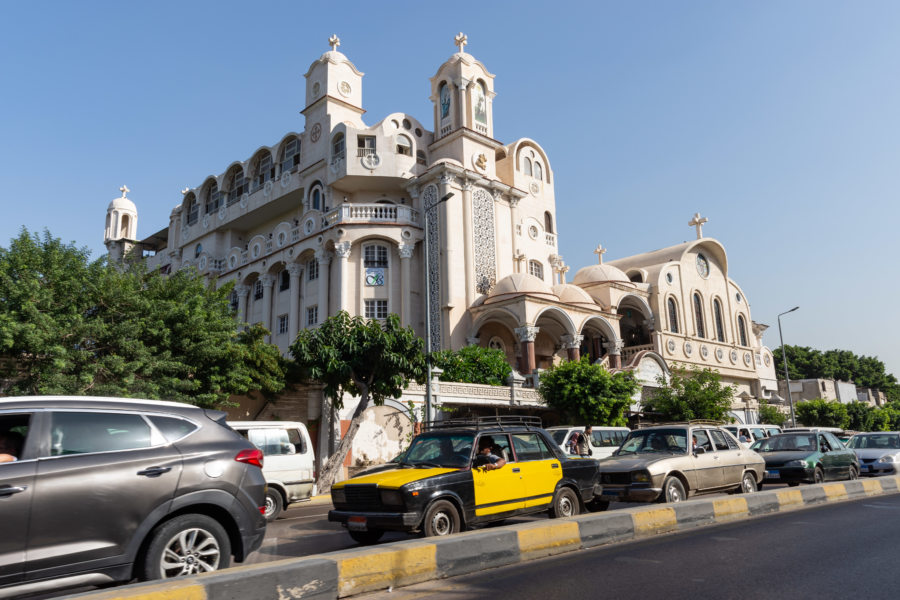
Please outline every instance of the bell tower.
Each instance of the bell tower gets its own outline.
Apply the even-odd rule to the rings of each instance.
[[[481,134],[489,138],[493,138],[492,101],[495,95],[493,88],[494,75],[488,72],[484,65],[463,49],[468,43],[466,35],[461,32],[453,39],[459,50],[440,67],[436,75],[431,78],[431,99],[434,104],[434,130],[436,139],[444,137],[460,129],[467,129]]]
[[[306,106],[301,112],[305,116],[307,133],[311,142],[315,144],[323,133],[330,133],[338,123],[347,122],[360,129],[365,126],[362,121],[362,78],[364,74],[357,69],[344,54],[337,50],[341,43],[337,35],[332,35],[329,39],[330,49],[312,64],[306,74]]]
[[[113,199],[108,206],[106,218],[106,223],[104,237],[104,242],[107,248],[110,262],[112,263],[121,261],[134,245],[137,237],[137,208],[131,199],[127,198],[127,194],[130,190],[124,185],[120,188],[121,197]]]

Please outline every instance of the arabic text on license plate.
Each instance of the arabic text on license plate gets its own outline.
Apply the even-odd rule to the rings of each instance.
[[[780,478],[780,474],[779,471],[775,470],[773,471],[766,471],[765,476],[767,478],[772,479],[776,479]]]
[[[862,465],[861,468],[861,472],[867,472],[870,470],[870,466],[866,465]]]
[[[367,531],[367,524],[366,517],[349,517],[347,524],[348,529],[354,531]]]

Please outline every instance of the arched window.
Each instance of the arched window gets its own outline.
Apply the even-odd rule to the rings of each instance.
[[[679,333],[678,324],[677,308],[675,300],[672,297],[667,300],[668,315],[669,321],[669,330],[673,333]]]
[[[229,175],[227,179],[228,194],[227,199],[227,203],[229,206],[239,201],[241,196],[245,190],[245,181],[243,169],[239,167],[235,167]]]
[[[279,279],[279,291],[284,291],[290,288],[290,272],[286,269],[280,272]]]
[[[339,132],[334,136],[332,144],[332,163],[345,159],[345,141],[344,134]]]
[[[417,164],[423,165],[427,165],[427,160],[426,153],[422,150],[418,150],[416,153],[416,160]]]
[[[124,237],[129,237],[129,229],[130,221],[129,216],[126,214],[122,216],[121,222],[120,235]]]
[[[200,256],[202,252],[202,245],[198,243],[195,247],[194,255],[195,259],[200,257]]]
[[[534,165],[534,177],[541,180],[543,179],[542,168],[541,164],[535,160]]]
[[[724,329],[723,324],[721,303],[718,299],[714,299],[713,305],[714,311],[714,316],[716,331],[716,338],[720,343],[725,341]]]
[[[545,227],[545,231],[548,233],[554,233],[553,224],[553,219],[551,213],[547,210],[544,215]]]
[[[745,321],[742,315],[738,315],[738,326],[740,342],[740,346],[748,346]]]
[[[476,123],[487,124],[486,86],[483,81],[479,80],[474,89],[474,115]]]
[[[543,274],[543,267],[541,262],[532,259],[529,263],[529,274],[530,274],[542,280],[544,279]]]
[[[693,295],[693,299],[696,327],[696,335],[700,338],[705,338],[705,329],[703,315],[702,302],[700,294],[696,293]]]
[[[282,173],[292,170],[300,164],[300,141],[296,138],[292,138],[285,143],[282,151],[281,168]]]
[[[189,193],[187,200],[187,210],[186,223],[189,227],[197,222],[199,214],[199,203],[193,193]]]
[[[530,159],[526,157],[524,159],[523,167],[523,171],[525,175],[531,176],[532,174],[532,163]]]
[[[451,98],[451,93],[449,88],[446,83],[441,83],[439,90],[440,114],[440,118],[443,119],[449,118],[450,114]]]
[[[275,174],[275,169],[271,154],[266,151],[261,154],[257,157],[253,171],[254,175],[250,188],[250,193],[254,192],[264,186],[266,182],[274,178]]]
[[[315,187],[312,191],[310,197],[310,210],[321,210],[322,206],[322,195],[319,187]]]
[[[213,182],[209,186],[206,191],[205,204],[205,214],[209,214],[215,212],[219,209],[221,202],[221,195],[218,189],[217,183]]]
[[[408,156],[412,156],[412,143],[410,139],[406,136],[402,134],[397,136],[397,153]]]
[[[364,246],[364,268],[388,268],[388,248],[381,244],[369,244]]]

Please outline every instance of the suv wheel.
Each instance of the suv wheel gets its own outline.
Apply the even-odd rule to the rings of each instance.
[[[274,521],[281,513],[283,509],[283,500],[279,490],[269,488],[266,493],[265,506],[265,517],[268,523]]]
[[[223,527],[215,520],[205,515],[187,514],[176,517],[157,528],[152,534],[151,541],[140,565],[140,580],[162,579],[215,571],[226,568],[230,565],[231,549],[229,538]]]

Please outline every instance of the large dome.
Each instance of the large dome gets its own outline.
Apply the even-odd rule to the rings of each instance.
[[[515,273],[502,279],[496,284],[486,300],[485,304],[502,301],[515,296],[524,295],[528,295],[542,297],[548,300],[558,301],[559,299],[550,286],[540,279],[532,275],[524,273]]]
[[[137,212],[136,205],[129,198],[125,197],[119,197],[112,200],[108,206],[108,210],[124,210],[133,212]]]
[[[623,271],[614,266],[606,264],[597,264],[580,269],[575,276],[573,280],[573,284],[581,286],[598,283],[617,282],[622,282],[629,283],[630,281]]]
[[[559,297],[560,301],[565,303],[586,306],[592,308],[598,308],[597,304],[591,296],[581,288],[571,284],[560,284],[552,288],[553,293]]]

